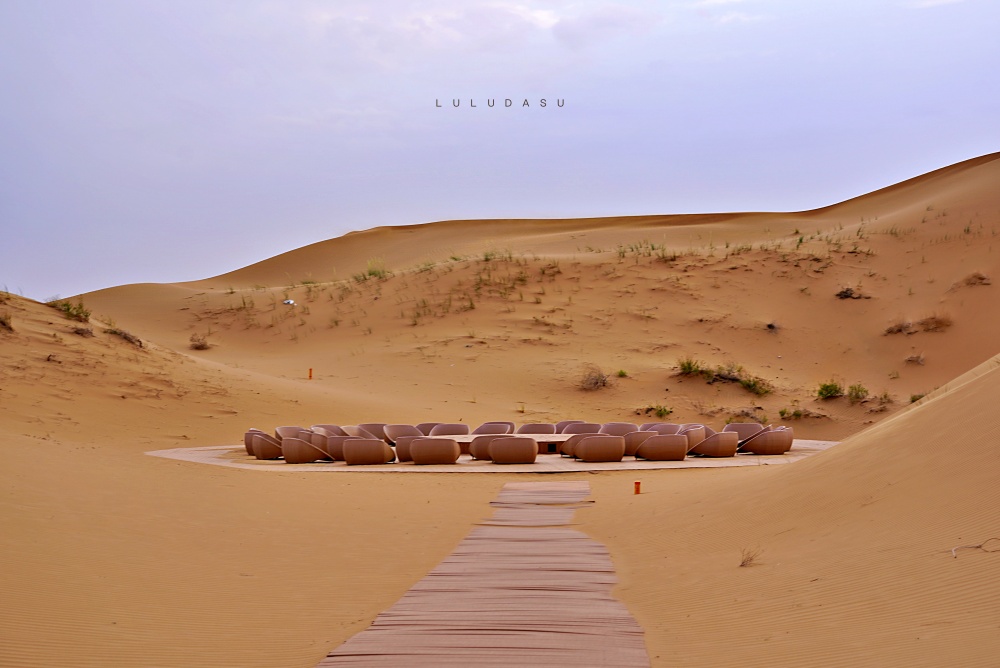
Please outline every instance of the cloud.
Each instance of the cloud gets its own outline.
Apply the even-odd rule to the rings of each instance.
[[[751,15],[743,12],[728,12],[715,19],[720,23],[747,23],[760,20],[763,17],[755,15]]]
[[[651,27],[660,22],[662,18],[660,14],[621,5],[604,5],[584,14],[562,19],[552,27],[552,33],[559,41],[573,48],[580,48],[621,35],[630,34],[640,34],[648,31]]]

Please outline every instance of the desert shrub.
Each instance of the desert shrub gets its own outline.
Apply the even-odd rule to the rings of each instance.
[[[0,312],[0,328],[10,332],[13,332],[12,322],[11,315],[9,311]]]
[[[939,315],[935,314],[927,317],[921,320],[916,323],[923,332],[941,332],[953,325],[953,321],[948,315]]]
[[[743,548],[741,551],[741,560],[739,566],[742,567],[748,567],[754,565],[762,552],[761,548]]]
[[[624,378],[628,377],[628,373],[625,370],[621,369],[617,372],[616,376],[620,378]]]
[[[783,408],[779,410],[779,415],[783,420],[796,419],[802,419],[805,415],[802,409],[796,408]]]
[[[844,395],[844,390],[841,384],[834,380],[824,383],[820,383],[817,393],[817,398],[824,400],[840,397]]]
[[[739,379],[739,384],[746,390],[757,396],[764,396],[773,392],[773,385],[768,381],[760,377],[752,376],[744,376]]]
[[[923,392],[919,394],[914,394],[910,396],[910,403],[914,403],[926,396]]]
[[[742,366],[732,362],[712,368],[690,357],[678,359],[678,373],[683,376],[700,375],[704,377],[708,383],[723,382],[730,382],[737,383],[746,390],[758,396],[763,396],[771,393],[774,389],[773,385],[765,379],[757,376],[750,375]]]
[[[689,356],[678,360],[678,367],[680,375],[696,375],[702,373],[704,368],[701,362],[698,361]]]
[[[112,327],[104,330],[105,333],[116,336],[137,347],[142,348],[143,344],[139,338],[129,332],[116,327]]]
[[[649,405],[642,409],[641,409],[641,413],[647,416],[652,414],[661,419],[665,418],[673,413],[673,409],[667,407],[662,405]],[[639,414],[640,410],[636,412]]]
[[[196,350],[206,350],[210,348],[210,344],[205,335],[195,333],[191,335],[189,340],[191,349]]]
[[[597,390],[608,386],[610,381],[608,375],[595,366],[589,366],[585,371],[579,383],[579,387],[584,390],[591,391]]]
[[[847,391],[847,396],[850,403],[857,403],[863,401],[867,398],[869,393],[866,387],[859,383],[857,383],[850,386]]]
[[[92,312],[86,308],[82,300],[79,300],[76,304],[66,301],[62,301],[50,302],[48,305],[62,312],[65,317],[82,322],[88,322]]]
[[[73,334],[86,338],[89,338],[94,336],[93,330],[88,327],[76,327],[71,330]]]

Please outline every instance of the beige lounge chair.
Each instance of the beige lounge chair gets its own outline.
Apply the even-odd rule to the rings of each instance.
[[[502,436],[491,441],[488,446],[489,457],[496,464],[530,464],[535,463],[538,453],[538,443],[529,437],[519,436]]]
[[[429,435],[431,430],[440,423],[436,422],[425,422],[425,423],[416,424],[416,428],[421,431],[421,433],[425,435]]]
[[[372,438],[377,438],[379,437],[358,425],[346,425],[341,428],[347,435],[352,437],[369,439]]]
[[[653,422],[651,423],[643,423],[639,428],[640,431],[648,431],[652,430],[656,427],[666,423],[660,422]]]
[[[282,457],[281,441],[275,437],[265,433],[253,434],[252,441],[252,447],[255,457],[260,460],[275,460]]]
[[[688,437],[689,445],[692,448],[705,439],[707,435],[705,425],[697,423],[680,424],[681,429],[675,433],[685,434]]]
[[[461,453],[459,445],[454,439],[440,438],[415,438],[410,444],[410,455],[415,465],[434,465],[455,464]]]
[[[620,422],[610,422],[602,425],[599,433],[608,435],[619,436],[624,436],[629,433],[639,431],[638,425],[632,423]]]
[[[706,427],[706,432],[711,431],[704,439],[692,446],[689,438],[689,444],[690,448],[689,453],[708,457],[735,457],[739,444],[739,435],[735,432],[715,432]]]
[[[553,434],[557,433],[556,425],[551,423],[526,423],[517,429],[515,433],[520,434],[526,433],[543,434]]]
[[[600,432],[602,425],[597,423],[575,422],[564,427],[560,433],[571,434],[580,434],[585,433],[596,434]]]
[[[275,437],[281,440],[287,437],[297,437],[299,432],[303,430],[304,428],[300,426],[280,426],[275,429]]]
[[[759,434],[745,443],[742,448],[742,452],[747,452],[759,455],[783,455],[791,449],[794,440],[792,428],[779,427]]]
[[[466,435],[470,433],[470,429],[468,425],[464,423],[440,423],[431,428],[429,435],[434,436],[459,435]]]
[[[685,459],[688,449],[688,441],[687,436],[680,434],[656,434],[641,443],[635,454],[636,458],[652,461],[679,461]]]
[[[387,439],[384,429],[386,425],[385,423],[363,423],[358,425],[359,428],[363,429],[377,438],[386,441]]]
[[[427,437],[421,434],[419,435],[406,435],[398,436],[395,442],[395,448],[397,461],[402,462],[412,461],[412,458],[410,454],[410,444],[416,439],[421,438],[425,438]]]
[[[765,429],[765,427],[758,423],[729,423],[721,430],[724,432],[737,432],[740,441],[742,442]]]
[[[682,427],[680,424],[672,423],[661,423],[653,428],[651,430],[661,435],[676,434],[682,432]]]
[[[343,442],[344,459],[347,465],[377,465],[391,463],[395,460],[395,455],[392,449],[384,440],[376,438],[372,439],[349,438]]]
[[[339,425],[331,424],[317,424],[310,427],[314,431],[318,428],[325,430],[329,435],[340,436],[345,436],[347,435]]]
[[[488,422],[475,428],[471,433],[475,435],[486,434],[510,434],[511,428],[508,423]]]
[[[406,435],[409,436],[426,436],[415,426],[407,424],[387,424],[384,428],[384,432],[389,443],[395,443],[398,437]]]
[[[564,457],[574,457],[576,445],[585,438],[591,436],[598,435],[597,432],[584,432],[582,433],[572,434],[569,439],[561,443],[556,443],[556,449],[559,454]]]
[[[473,459],[484,460],[491,460],[489,446],[492,441],[498,438],[506,437],[506,435],[500,434],[483,434],[474,438],[468,446],[468,451],[467,453],[471,455]]]
[[[327,458],[327,454],[324,450],[313,445],[311,441],[302,437],[311,435],[311,432],[300,432],[299,437],[288,437],[282,439],[281,444],[282,455],[285,462],[289,464],[297,464],[312,463],[318,460]]]
[[[581,461],[593,463],[598,462],[621,462],[625,452],[625,442],[624,437],[611,435],[592,435],[584,438],[574,447],[574,456]]]
[[[312,430],[313,435],[311,440],[313,444],[323,450],[327,454],[327,458],[334,461],[343,461],[344,458],[342,445],[345,440],[353,437],[343,432],[339,427],[335,429],[341,433],[334,435],[327,429],[334,425],[326,425],[326,427],[314,426]]]
[[[640,431],[642,430],[629,433],[624,436],[625,440],[625,455],[635,456],[637,450],[644,441],[659,434],[653,431]]]
[[[563,433],[567,425],[584,423],[586,421],[580,420],[564,420],[556,423],[556,433]]]
[[[248,455],[253,456],[254,454],[252,445],[252,441],[253,435],[260,433],[264,433],[263,431],[255,428],[251,428],[245,432],[244,437],[244,443],[245,449]]]

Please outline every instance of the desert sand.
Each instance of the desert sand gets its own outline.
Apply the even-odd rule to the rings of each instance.
[[[481,519],[505,482],[552,479],[533,474],[449,475],[368,471],[334,475],[232,469],[147,456],[146,451],[239,443],[245,428],[319,423],[585,419],[648,422],[658,409],[674,421],[762,420],[792,426],[800,438],[844,441],[840,445],[788,466],[642,471],[643,495],[631,494],[635,471],[559,474],[558,480],[589,482],[594,505],[576,512],[577,527],[607,546],[619,575],[615,594],[642,626],[653,666],[996,665],[1000,649],[1000,553],[1000,442],[995,407],[1000,397],[997,291],[1000,214],[1000,154],[993,153],[816,211],[560,220],[455,221],[355,232],[196,283],[127,285],[73,297],[92,313],[85,323],[36,302],[0,292],[0,422],[4,466],[0,468],[0,665],[159,666],[314,666],[332,649],[363,629],[445,558]],[[758,395],[734,382],[678,373],[681,359],[762,381],[771,391]],[[867,397],[816,399],[820,382],[865,387]],[[597,369],[608,385],[584,391],[580,380]],[[211,346],[192,350],[193,334]]]

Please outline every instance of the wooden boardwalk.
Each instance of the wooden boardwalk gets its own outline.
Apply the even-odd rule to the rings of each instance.
[[[568,666],[649,667],[641,628],[610,592],[617,579],[605,546],[568,526],[576,509],[584,505],[590,489],[587,482],[507,483],[493,503],[495,515],[474,529],[445,560],[405,594],[396,604],[377,616],[372,625],[331,652],[318,666]]]

